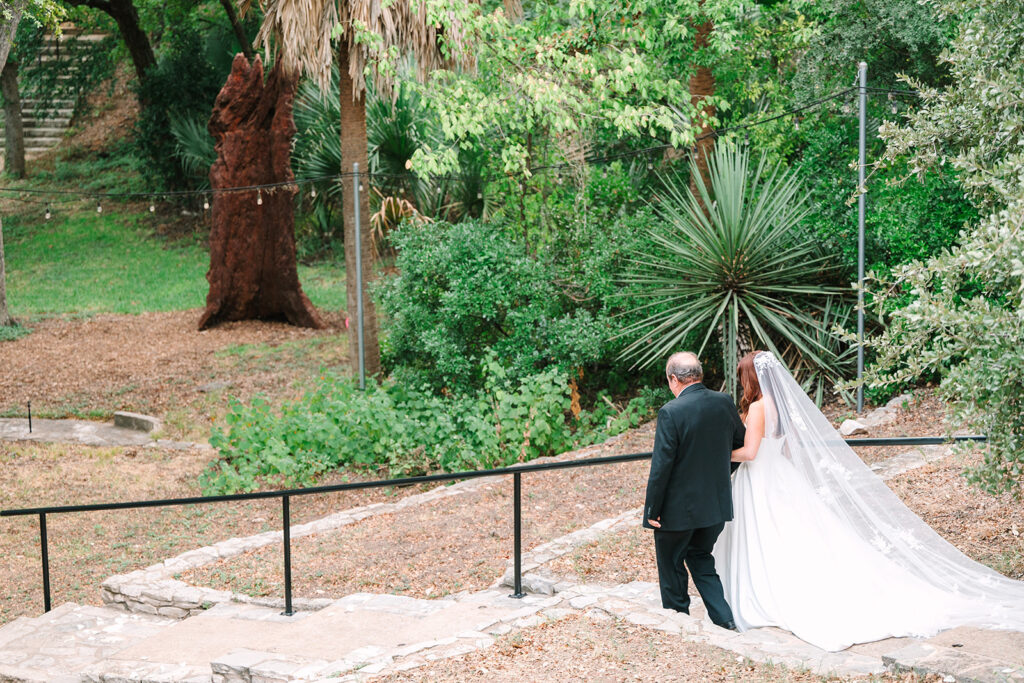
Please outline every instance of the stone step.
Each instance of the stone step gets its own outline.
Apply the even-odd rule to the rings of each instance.
[[[458,595],[450,599],[426,600],[394,595],[354,594],[341,599],[320,610],[282,616],[280,608],[240,603],[223,603],[104,658],[82,669],[82,681],[160,682],[184,680],[230,682],[317,680],[358,670],[365,674],[407,657],[429,654],[433,657],[454,656],[491,644],[498,633],[507,632],[513,623],[532,616],[560,598],[529,596],[521,601],[507,597],[507,590]]]
[[[1024,664],[1018,656],[1017,661],[1006,661],[1004,652],[1011,651],[1021,652],[1016,649],[993,649],[987,653],[963,650],[961,646],[955,647],[937,641],[913,643],[882,656],[883,664],[894,673],[915,673],[920,676],[937,675],[946,680],[962,683],[1007,683],[1013,681],[1024,681]],[[1010,632],[986,632],[986,640],[991,639],[999,640],[1002,633],[1004,639],[1018,640],[1018,645],[1024,640],[1024,634],[1014,634]]]
[[[102,661],[135,644],[155,636],[177,620],[130,613],[112,608],[79,605],[72,603],[67,603],[36,618],[20,618],[0,628],[0,681],[79,681],[81,672],[90,666]]]

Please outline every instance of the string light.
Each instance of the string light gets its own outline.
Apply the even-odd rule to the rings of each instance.
[[[483,195],[481,191],[478,191],[477,194],[477,198],[478,200],[482,200],[483,199]]]
[[[262,205],[263,203],[262,194],[261,190],[258,190],[257,199],[257,205]]]
[[[155,211],[155,200],[151,198],[149,209],[150,213],[154,213]]]
[[[208,211],[210,207],[208,195],[204,194],[203,209]]]
[[[45,220],[49,221],[51,218],[51,209],[49,205],[47,205],[44,216]]]
[[[99,214],[101,214],[103,210],[101,204],[99,200],[97,200],[96,211]]]
[[[317,197],[317,192],[315,186],[311,188],[311,198],[314,199]]]

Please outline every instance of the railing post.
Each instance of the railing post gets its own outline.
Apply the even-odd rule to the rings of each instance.
[[[44,605],[44,612],[49,612],[51,609],[51,598],[50,581],[48,559],[48,545],[47,536],[46,517],[45,513],[40,513],[39,517],[40,525],[41,553],[43,577]]]
[[[290,616],[294,614],[292,604],[291,568],[290,543],[290,504],[288,495],[282,495],[284,554],[284,570],[285,592],[285,610],[282,614],[286,616]]]
[[[513,472],[514,484],[514,593],[509,597],[518,598],[523,598],[525,595],[522,590],[521,563],[521,472]]]

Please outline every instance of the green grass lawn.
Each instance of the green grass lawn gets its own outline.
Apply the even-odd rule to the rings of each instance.
[[[208,286],[205,275],[209,265],[208,250],[196,239],[170,241],[155,234],[153,224],[156,218],[147,211],[133,213],[116,204],[108,204],[102,213],[80,207],[76,212],[56,211],[48,222],[38,211],[5,216],[3,224],[7,274],[7,299],[13,316],[28,318],[53,315],[93,314],[102,312],[134,314],[149,311],[181,310],[204,307]],[[302,287],[316,307],[331,310],[342,308],[346,299],[343,265],[326,263],[298,268]]]

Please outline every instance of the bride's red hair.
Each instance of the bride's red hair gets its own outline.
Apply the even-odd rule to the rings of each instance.
[[[742,396],[739,402],[739,410],[740,414],[745,416],[749,409],[750,404],[758,400],[762,397],[761,389],[754,366],[754,358],[761,351],[754,351],[745,355],[738,365],[738,377],[743,391]]]

